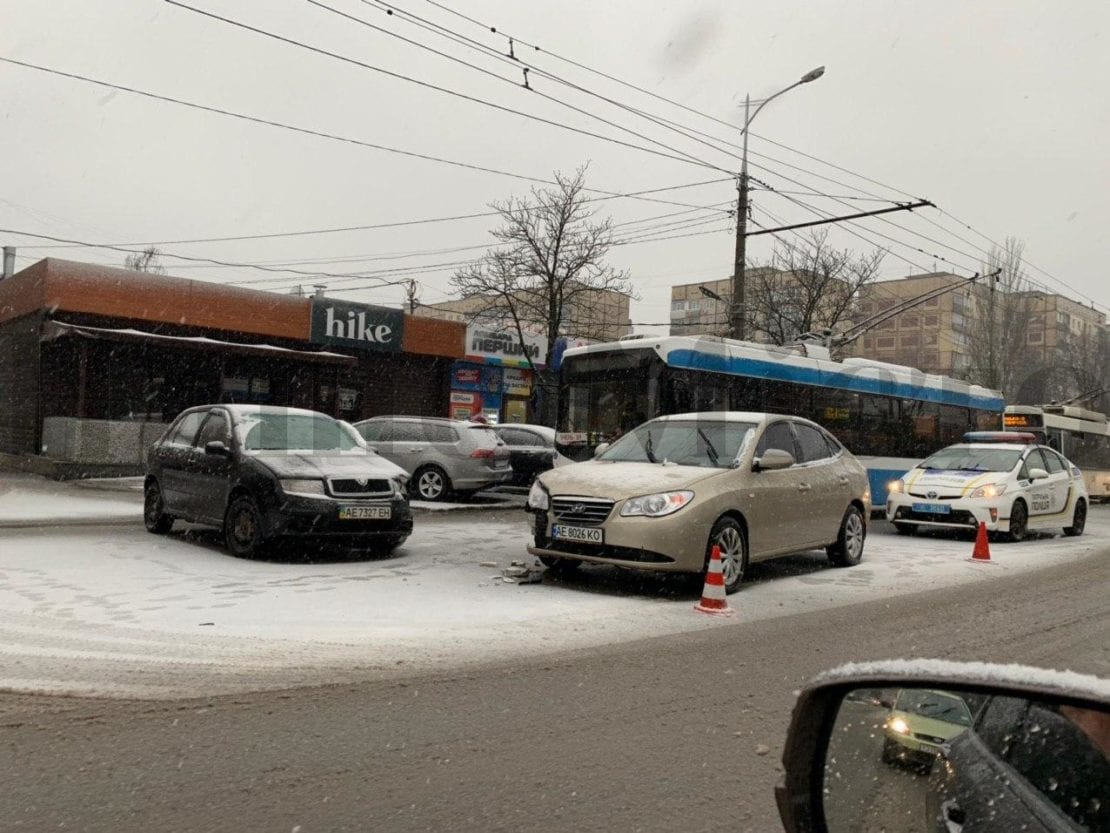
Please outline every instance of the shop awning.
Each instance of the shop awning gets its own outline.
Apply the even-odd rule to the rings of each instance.
[[[357,365],[357,358],[335,352],[299,350],[263,344],[240,343],[203,337],[172,336],[131,329],[115,329],[71,324],[55,321],[46,321],[42,326],[41,341],[51,341],[64,337],[77,337],[122,342],[155,344],[186,349],[268,357],[337,365]]]

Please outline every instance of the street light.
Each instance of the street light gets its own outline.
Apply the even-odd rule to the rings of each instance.
[[[730,328],[732,337],[741,340],[746,336],[745,283],[746,234],[748,207],[748,140],[750,124],[759,113],[770,101],[803,84],[811,82],[821,77],[825,71],[825,66],[820,66],[808,72],[797,81],[762,101],[754,113],[750,113],[750,96],[745,96],[745,117],[743,132],[742,162],[738,185],[737,228],[735,246],[735,259],[732,286],[733,303],[730,312]]]

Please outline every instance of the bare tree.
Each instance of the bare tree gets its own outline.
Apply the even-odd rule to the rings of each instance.
[[[1069,333],[1058,351],[1059,365],[1064,372],[1066,388],[1058,393],[1053,398],[1061,399],[1075,397],[1082,397],[1078,404],[1092,407],[1096,410],[1104,410],[1110,397],[1107,393],[1110,389],[1110,343],[1105,328],[1087,329],[1078,334]]]
[[[968,330],[968,350],[969,354],[968,377],[970,381],[1000,391],[1009,398],[1014,398],[1023,387],[1024,382],[1035,375],[1043,376],[1044,361],[1034,356],[1028,345],[1028,335],[1030,322],[1038,307],[1038,294],[1032,291],[1023,266],[1023,242],[1009,236],[1001,247],[992,247],[982,268],[988,283],[976,293],[976,315]]]
[[[583,197],[585,168],[580,168],[573,177],[555,173],[556,186],[542,189],[533,188],[529,198],[511,198],[491,205],[500,214],[502,225],[491,233],[500,246],[489,250],[481,260],[457,271],[451,282],[464,298],[473,300],[472,318],[496,323],[515,334],[523,344],[527,332],[544,334],[549,361],[558,338],[566,334],[590,339],[615,323],[597,315],[599,293],[610,291],[632,294],[627,274],[604,263],[613,241],[611,220],[599,218]],[[540,419],[549,424],[554,423],[557,387],[553,371],[536,367],[530,354],[525,353],[529,365],[546,394]]]
[[[165,270],[160,261],[161,254],[157,248],[153,247],[148,247],[141,252],[136,252],[127,256],[124,262],[126,268],[136,271],[160,274],[164,274]]]
[[[827,229],[810,233],[806,240],[798,242],[781,241],[777,244],[769,267],[750,270],[745,292],[751,329],[763,333],[766,340],[775,344],[788,344],[803,334],[836,329],[837,325],[849,318],[861,289],[875,280],[884,255],[882,249],[863,255],[837,249],[829,243]]]

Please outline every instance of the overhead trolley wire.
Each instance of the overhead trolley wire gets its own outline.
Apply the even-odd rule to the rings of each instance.
[[[189,5],[179,0],[163,0],[163,2],[232,26],[302,49],[399,80],[405,81],[421,87],[517,116],[527,118],[552,127],[576,133],[665,158],[715,170],[726,170],[707,163],[653,149],[535,115],[455,90],[425,81],[312,45]]]
[[[307,3],[363,26],[382,33],[466,67],[487,76],[509,84],[517,89],[524,89],[539,97],[557,104],[585,116],[649,142],[700,165],[726,172],[726,170],[686,152],[624,126],[530,86],[522,86],[520,82],[516,81],[415,40],[328,5],[318,0],[305,0]],[[493,55],[518,66],[520,65],[493,50]]]

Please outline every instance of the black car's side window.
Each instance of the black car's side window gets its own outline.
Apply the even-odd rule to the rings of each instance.
[[[203,410],[187,414],[182,418],[166,440],[167,445],[186,447],[192,447],[194,439],[206,414]]]
[[[777,422],[768,426],[757,445],[755,456],[762,456],[768,449],[777,449],[788,452],[798,460],[799,455],[795,445],[793,432],[788,422]]]
[[[217,411],[209,414],[202,427],[196,445],[201,449],[205,448],[209,442],[219,441],[230,447],[230,425],[227,418],[222,412]]]

